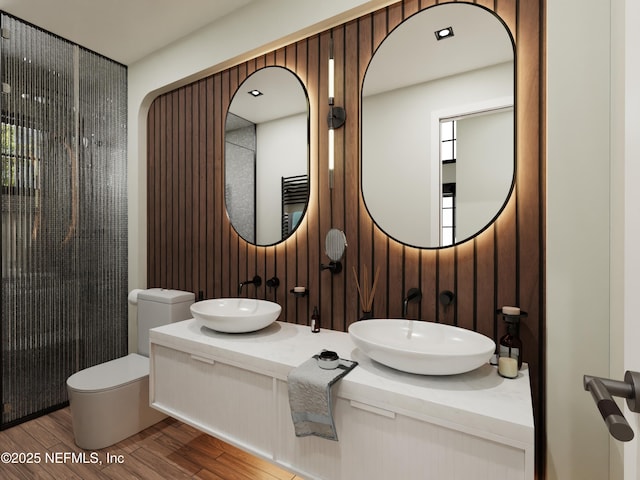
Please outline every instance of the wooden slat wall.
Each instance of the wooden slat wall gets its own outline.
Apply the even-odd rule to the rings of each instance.
[[[544,194],[545,172],[543,153],[544,108],[542,11],[545,0],[476,0],[479,4],[498,13],[511,31],[517,47],[517,180],[512,198],[496,222],[481,234],[460,246],[438,250],[415,249],[401,245],[382,233],[370,219],[360,194],[360,92],[363,76],[374,49],[396,25],[413,13],[446,1],[406,0],[251,60],[158,97],[151,106],[148,117],[148,285],[202,292],[205,298],[235,296],[238,283],[260,274],[264,280],[276,275],[282,283],[276,291],[249,286],[249,295],[276,301],[283,306],[282,321],[306,324],[314,305],[320,308],[323,327],[343,331],[361,315],[352,270],[381,271],[373,312],[376,317],[401,317],[402,297],[410,287],[420,287],[424,294],[421,304],[410,305],[409,316],[471,328],[496,339],[504,331],[494,312],[503,305],[518,305],[529,314],[521,330],[525,362],[529,362],[538,440],[538,478],[544,471],[544,338]],[[277,246],[255,247],[241,240],[227,221],[223,190],[224,120],[230,100],[239,84],[251,73],[267,65],[285,66],[296,73],[307,87],[310,105],[310,201],[306,216],[293,236]],[[336,103],[347,110],[346,126],[336,131],[335,189],[329,190],[327,162],[327,60],[332,36],[336,63]],[[324,254],[324,236],[332,226],[346,231],[348,246],[343,273],[333,276],[319,267],[328,260]],[[445,309],[438,303],[438,293],[449,289],[457,294],[456,304]],[[288,292],[297,284],[309,287],[310,296],[298,299]]]

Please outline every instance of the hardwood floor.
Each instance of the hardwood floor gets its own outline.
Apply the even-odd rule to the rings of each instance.
[[[303,480],[297,476],[176,420],[169,418],[117,444],[95,452],[85,452],[74,444],[69,407],[0,432],[0,454],[11,452],[24,454],[22,460],[30,460],[26,455],[32,454],[31,460],[39,463],[5,463],[5,455],[0,464],[0,478],[4,480],[60,479],[105,479],[120,480],[125,479],[160,480],[173,479],[230,480]]]

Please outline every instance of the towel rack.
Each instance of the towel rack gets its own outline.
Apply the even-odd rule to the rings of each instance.
[[[285,177],[281,177],[281,194],[282,204],[281,208],[282,216],[282,239],[286,238],[294,230],[300,218],[294,218],[294,213],[298,211],[298,216],[305,209],[309,194],[309,186],[308,175],[307,174]]]
[[[624,416],[612,398],[611,395],[626,398],[628,408],[633,412],[640,413],[640,373],[633,371],[626,371],[624,377],[624,381],[619,381],[586,375],[583,378],[583,383],[584,389],[590,392],[604,420],[611,435],[619,441],[627,442],[634,438],[634,433]]]

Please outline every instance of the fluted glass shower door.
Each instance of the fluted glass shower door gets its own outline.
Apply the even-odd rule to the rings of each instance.
[[[126,67],[80,47],[2,12],[0,45],[2,172],[2,269],[0,342],[2,347],[0,364],[3,428],[67,404],[66,378],[78,370],[125,354],[127,347],[127,310]]]

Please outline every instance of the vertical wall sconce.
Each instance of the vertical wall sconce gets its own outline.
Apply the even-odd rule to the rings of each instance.
[[[334,106],[334,90],[335,72],[333,49],[333,39],[331,36],[330,41],[330,46],[328,70],[328,95],[329,99],[328,126],[328,156],[329,178],[329,186],[333,189],[334,179],[334,163],[335,157],[334,134],[334,130],[343,126],[346,119],[346,113],[343,107]]]

